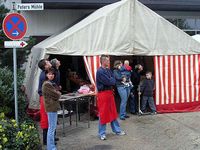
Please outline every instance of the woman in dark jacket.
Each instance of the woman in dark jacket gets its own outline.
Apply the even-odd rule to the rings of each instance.
[[[59,99],[61,95],[61,94],[57,89],[55,86],[55,82],[54,84],[53,81],[55,77],[55,70],[52,68],[46,72],[46,76],[47,80],[43,83],[42,88],[42,93],[43,93],[45,109],[47,113],[48,119],[48,125],[47,142],[47,150],[56,150],[55,141],[54,137],[57,124],[57,112],[60,108]]]

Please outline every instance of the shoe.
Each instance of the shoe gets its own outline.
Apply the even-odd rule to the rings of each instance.
[[[125,120],[125,118],[120,118],[120,120]]]
[[[55,141],[59,141],[59,138],[55,137]]]
[[[130,118],[130,116],[126,115],[125,118]]]
[[[158,112],[152,112],[149,114],[154,115],[158,114],[156,113]]]
[[[135,112],[129,112],[133,115],[137,115],[137,113]]]
[[[100,140],[106,140],[106,136],[105,135],[101,135],[103,136],[100,136]]]
[[[120,132],[115,134],[117,135],[122,136],[127,134],[123,131]]]
[[[48,128],[44,128],[46,129],[43,129],[43,145],[47,145],[47,136]]]

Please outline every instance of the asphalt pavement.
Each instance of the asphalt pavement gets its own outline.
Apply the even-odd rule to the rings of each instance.
[[[71,127],[69,124],[69,118],[65,118],[65,135],[63,138],[62,129],[62,119],[59,119],[59,124],[57,128],[57,136],[60,140],[58,141],[57,146],[58,150],[200,150],[200,112],[194,112],[192,113],[173,113],[152,115],[140,116],[130,114],[130,118],[123,121],[119,120],[121,127],[128,135],[122,136],[118,136],[113,133],[110,127],[110,124],[107,125],[107,140],[103,141],[100,140],[97,135],[98,125],[98,121],[96,120],[90,122],[90,128],[87,127],[87,123],[84,116],[81,119],[81,123],[80,121],[77,128],[73,120]],[[75,118],[75,115],[72,117]],[[42,148],[45,149],[45,147]]]

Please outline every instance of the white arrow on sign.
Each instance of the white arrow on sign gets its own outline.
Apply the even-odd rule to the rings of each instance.
[[[20,34],[18,33],[20,32],[16,31],[11,34],[18,36]]]
[[[27,46],[28,44],[24,41],[4,41],[4,48],[23,48]]]

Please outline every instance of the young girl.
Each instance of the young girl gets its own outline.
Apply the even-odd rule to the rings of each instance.
[[[42,88],[42,92],[44,99],[45,109],[47,113],[48,119],[48,125],[47,142],[47,150],[56,150],[55,141],[54,137],[57,124],[57,112],[60,108],[59,99],[61,95],[61,94],[56,88],[54,85],[53,81],[55,77],[55,70],[52,68],[51,68],[47,71],[46,72],[46,78],[47,80],[43,83]]]

